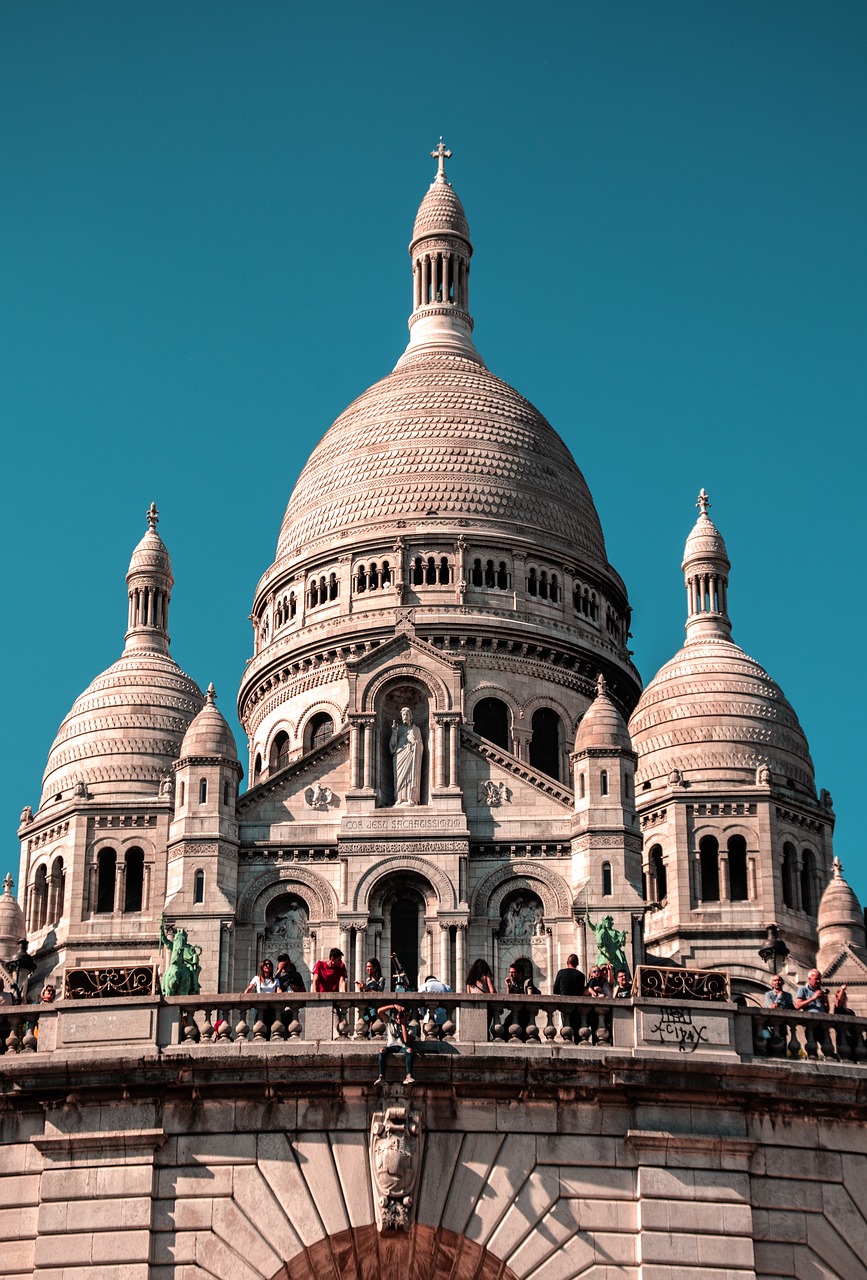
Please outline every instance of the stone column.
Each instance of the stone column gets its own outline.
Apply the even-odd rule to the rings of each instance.
[[[440,981],[446,983],[450,982],[448,976],[450,969],[449,961],[450,957],[450,942],[449,925],[441,922],[440,927],[440,944],[439,967],[437,975]]]
[[[553,933],[551,928],[547,928],[545,940],[546,960],[549,990],[552,984],[555,971],[554,960],[554,956]]]
[[[449,770],[448,785],[455,790],[459,786],[458,775],[458,743],[460,731],[460,722],[458,717],[454,716],[448,720],[449,728],[448,732],[449,750]]]
[[[115,868],[114,900],[113,909],[115,913],[123,912],[125,901],[125,884],[126,868],[125,864],[119,852]]]
[[[367,931],[367,925],[355,925],[355,942],[354,975],[352,975],[356,981],[365,981],[365,968],[364,945],[365,935]]]
[[[453,986],[456,991],[462,991],[465,984],[466,975],[465,945],[467,925],[459,922],[456,926],[456,935],[455,964],[456,972]]]

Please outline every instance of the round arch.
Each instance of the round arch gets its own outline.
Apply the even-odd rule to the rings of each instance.
[[[515,1273],[499,1258],[481,1245],[446,1228],[414,1225],[411,1231],[383,1235],[371,1224],[347,1229],[304,1248],[283,1266],[271,1280],[344,1280],[362,1280],[374,1273],[381,1280],[403,1280],[411,1274],[414,1280],[447,1280],[452,1276],[460,1276],[462,1280],[517,1280]]]
[[[389,667],[378,675],[364,688],[360,710],[367,713],[374,711],[383,692],[389,684],[405,682],[406,680],[415,681],[425,688],[433,698],[433,711],[443,712],[453,710],[453,703],[448,689],[439,676],[415,663],[404,663],[400,665]]]
[[[537,894],[542,902],[546,920],[571,916],[572,898],[566,882],[549,868],[526,861],[518,861],[494,871],[483,880],[476,890],[472,905],[472,916],[484,918],[498,918],[502,902],[508,893],[522,887]]]
[[[457,902],[454,887],[441,870],[426,859],[411,853],[391,853],[386,863],[380,863],[368,869],[357,882],[353,899],[353,910],[360,913],[369,913],[377,891],[383,887],[383,882],[391,880],[403,873],[412,873],[429,883],[436,896],[438,910],[456,910]]]
[[[522,704],[521,715],[525,722],[530,723],[534,712],[540,709],[549,709],[554,711],[561,717],[567,737],[574,741],[579,721],[586,712],[582,712],[578,715],[568,709],[560,700],[545,693],[535,695]]]
[[[263,919],[269,906],[274,899],[294,891],[308,902],[311,914],[311,923],[337,919],[337,901],[332,890],[325,880],[311,871],[290,864],[283,867],[261,873],[246,888],[238,901],[237,916],[238,924],[251,924]]]

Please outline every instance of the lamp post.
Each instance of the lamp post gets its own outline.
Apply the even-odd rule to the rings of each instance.
[[[28,953],[28,945],[26,937],[19,940],[19,950],[15,957],[7,962],[7,967],[12,976],[12,988],[11,992],[14,1004],[23,1004],[28,977],[36,969],[36,962]],[[22,989],[22,976],[23,976],[23,989]]]
[[[789,949],[779,934],[778,926],[773,922],[766,927],[767,936],[765,945],[759,949],[758,953],[761,959],[771,972],[776,975],[785,963],[789,953]]]

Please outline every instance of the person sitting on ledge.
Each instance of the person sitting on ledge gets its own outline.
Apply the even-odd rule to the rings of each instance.
[[[771,988],[765,993],[764,1003],[767,1008],[791,1010],[796,1007],[791,995],[784,988],[782,975],[775,975],[771,980]]]
[[[829,993],[822,985],[822,974],[817,968],[809,971],[807,984],[798,987],[795,1000],[795,1008],[815,1013],[825,1014],[829,1013]]]
[[[412,1074],[413,1056],[412,1042],[408,1028],[406,1007],[400,1004],[394,1003],[379,1007],[377,1011],[378,1017],[384,1021],[385,1027],[386,1042],[379,1054],[378,1061],[379,1073],[373,1087],[380,1087],[384,1082],[386,1061],[389,1054],[399,1052],[404,1053],[406,1074],[402,1084],[410,1085],[415,1082]]]

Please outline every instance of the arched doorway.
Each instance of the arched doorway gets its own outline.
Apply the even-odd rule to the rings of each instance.
[[[409,989],[416,989],[418,985],[420,931],[420,914],[418,901],[413,897],[398,897],[391,906],[391,949],[397,963],[405,971]]]
[[[365,1280],[374,1275],[380,1280],[444,1280],[454,1276],[464,1280],[516,1280],[515,1273],[498,1258],[480,1245],[447,1229],[416,1225],[410,1232],[381,1234],[373,1225],[343,1231],[311,1245],[285,1264],[271,1280]]]

